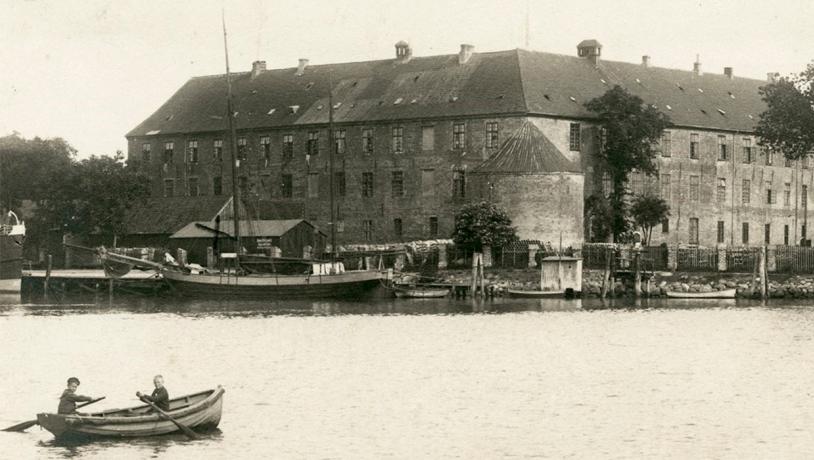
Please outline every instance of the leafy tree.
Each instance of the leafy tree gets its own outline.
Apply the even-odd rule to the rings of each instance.
[[[35,138],[30,140],[22,138],[17,132],[0,138],[0,202],[11,207],[18,207],[23,200],[30,200],[35,202],[49,198],[52,186],[62,181],[64,171],[69,168],[75,156],[76,151],[62,138],[47,139]]]
[[[671,125],[670,118],[651,105],[645,104],[641,98],[616,85],[601,96],[591,100],[585,104],[586,108],[597,115],[600,132],[600,144],[597,155],[601,168],[610,177],[612,189],[608,198],[609,204],[607,219],[610,224],[609,238],[619,236],[629,228],[629,204],[627,200],[627,191],[628,175],[635,170],[650,175],[656,172],[655,158],[656,154],[654,147],[660,139],[663,131]]]
[[[465,204],[455,215],[455,227],[452,237],[455,243],[462,246],[470,247],[480,251],[484,245],[499,247],[517,240],[516,230],[511,224],[511,220],[504,211],[500,210],[492,203],[485,201]]]
[[[645,246],[650,243],[653,228],[664,220],[670,216],[670,209],[666,201],[661,198],[650,194],[640,196],[636,196],[631,207],[631,215],[636,226],[640,228],[642,233]]]
[[[768,108],[760,116],[755,132],[759,137],[761,145],[783,152],[787,159],[799,159],[808,153],[814,150],[814,63],[810,63],[804,71],[799,74],[781,78],[775,82],[760,88],[760,93]]]

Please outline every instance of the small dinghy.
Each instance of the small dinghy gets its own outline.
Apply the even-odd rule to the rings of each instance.
[[[669,298],[696,299],[731,299],[736,297],[736,289],[729,289],[720,291],[704,292],[691,292],[669,291],[666,292],[666,296]]]
[[[115,409],[89,414],[65,414],[41,413],[37,415],[37,423],[59,438],[88,437],[141,437],[167,434],[179,431],[179,427],[165,417],[154,411],[150,405],[144,404],[124,409]],[[171,399],[170,408],[166,413],[182,424],[197,431],[211,430],[219,424],[221,416],[224,389],[220,385],[215,389]]]
[[[440,288],[425,286],[395,286],[394,291],[396,297],[401,298],[441,298],[446,297],[449,293],[449,288]]]
[[[508,289],[507,292],[509,297],[518,298],[565,298],[565,290],[553,290],[549,291],[535,290],[518,290]]]

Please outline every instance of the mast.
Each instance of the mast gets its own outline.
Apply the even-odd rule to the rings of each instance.
[[[333,122],[333,114],[334,110],[333,106],[332,87],[332,76],[329,72],[329,140],[330,144],[329,149],[329,179],[330,191],[329,196],[330,212],[331,246],[332,260],[335,261],[337,252],[336,241],[335,206],[334,201],[334,156],[337,145],[337,140],[335,137]]]
[[[237,140],[235,127],[231,76],[229,66],[229,62],[227,40],[227,35],[225,23],[225,14],[222,9],[222,19],[225,57],[227,88],[227,117],[230,140],[231,164],[232,194],[233,217],[235,238],[237,247],[235,252],[240,253],[242,247],[241,243],[239,214],[238,210],[239,206],[239,197],[237,179],[237,169],[238,165],[237,150]]]

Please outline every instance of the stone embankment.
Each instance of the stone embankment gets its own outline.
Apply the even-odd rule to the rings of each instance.
[[[674,273],[659,272],[649,283],[642,281],[642,289],[651,297],[665,296],[667,291],[694,292],[710,292],[736,288],[737,297],[753,297],[759,294],[758,279],[750,274],[708,273]],[[539,288],[539,271],[535,269],[487,269],[485,273],[485,280],[488,285],[493,285],[498,292],[510,289],[535,290]],[[814,275],[771,274],[769,278],[769,297],[774,298],[814,298]],[[582,295],[592,297],[599,296],[602,284],[602,270],[584,270]],[[445,282],[459,284],[469,284],[471,280],[471,270],[447,270],[437,274]],[[631,280],[617,280],[615,286],[615,296],[634,296],[633,284]]]

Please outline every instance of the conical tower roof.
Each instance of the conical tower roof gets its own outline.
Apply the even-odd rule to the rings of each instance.
[[[519,174],[565,172],[581,172],[580,166],[569,160],[532,122],[525,121],[502,145],[496,153],[473,169],[473,173],[510,173]]]

